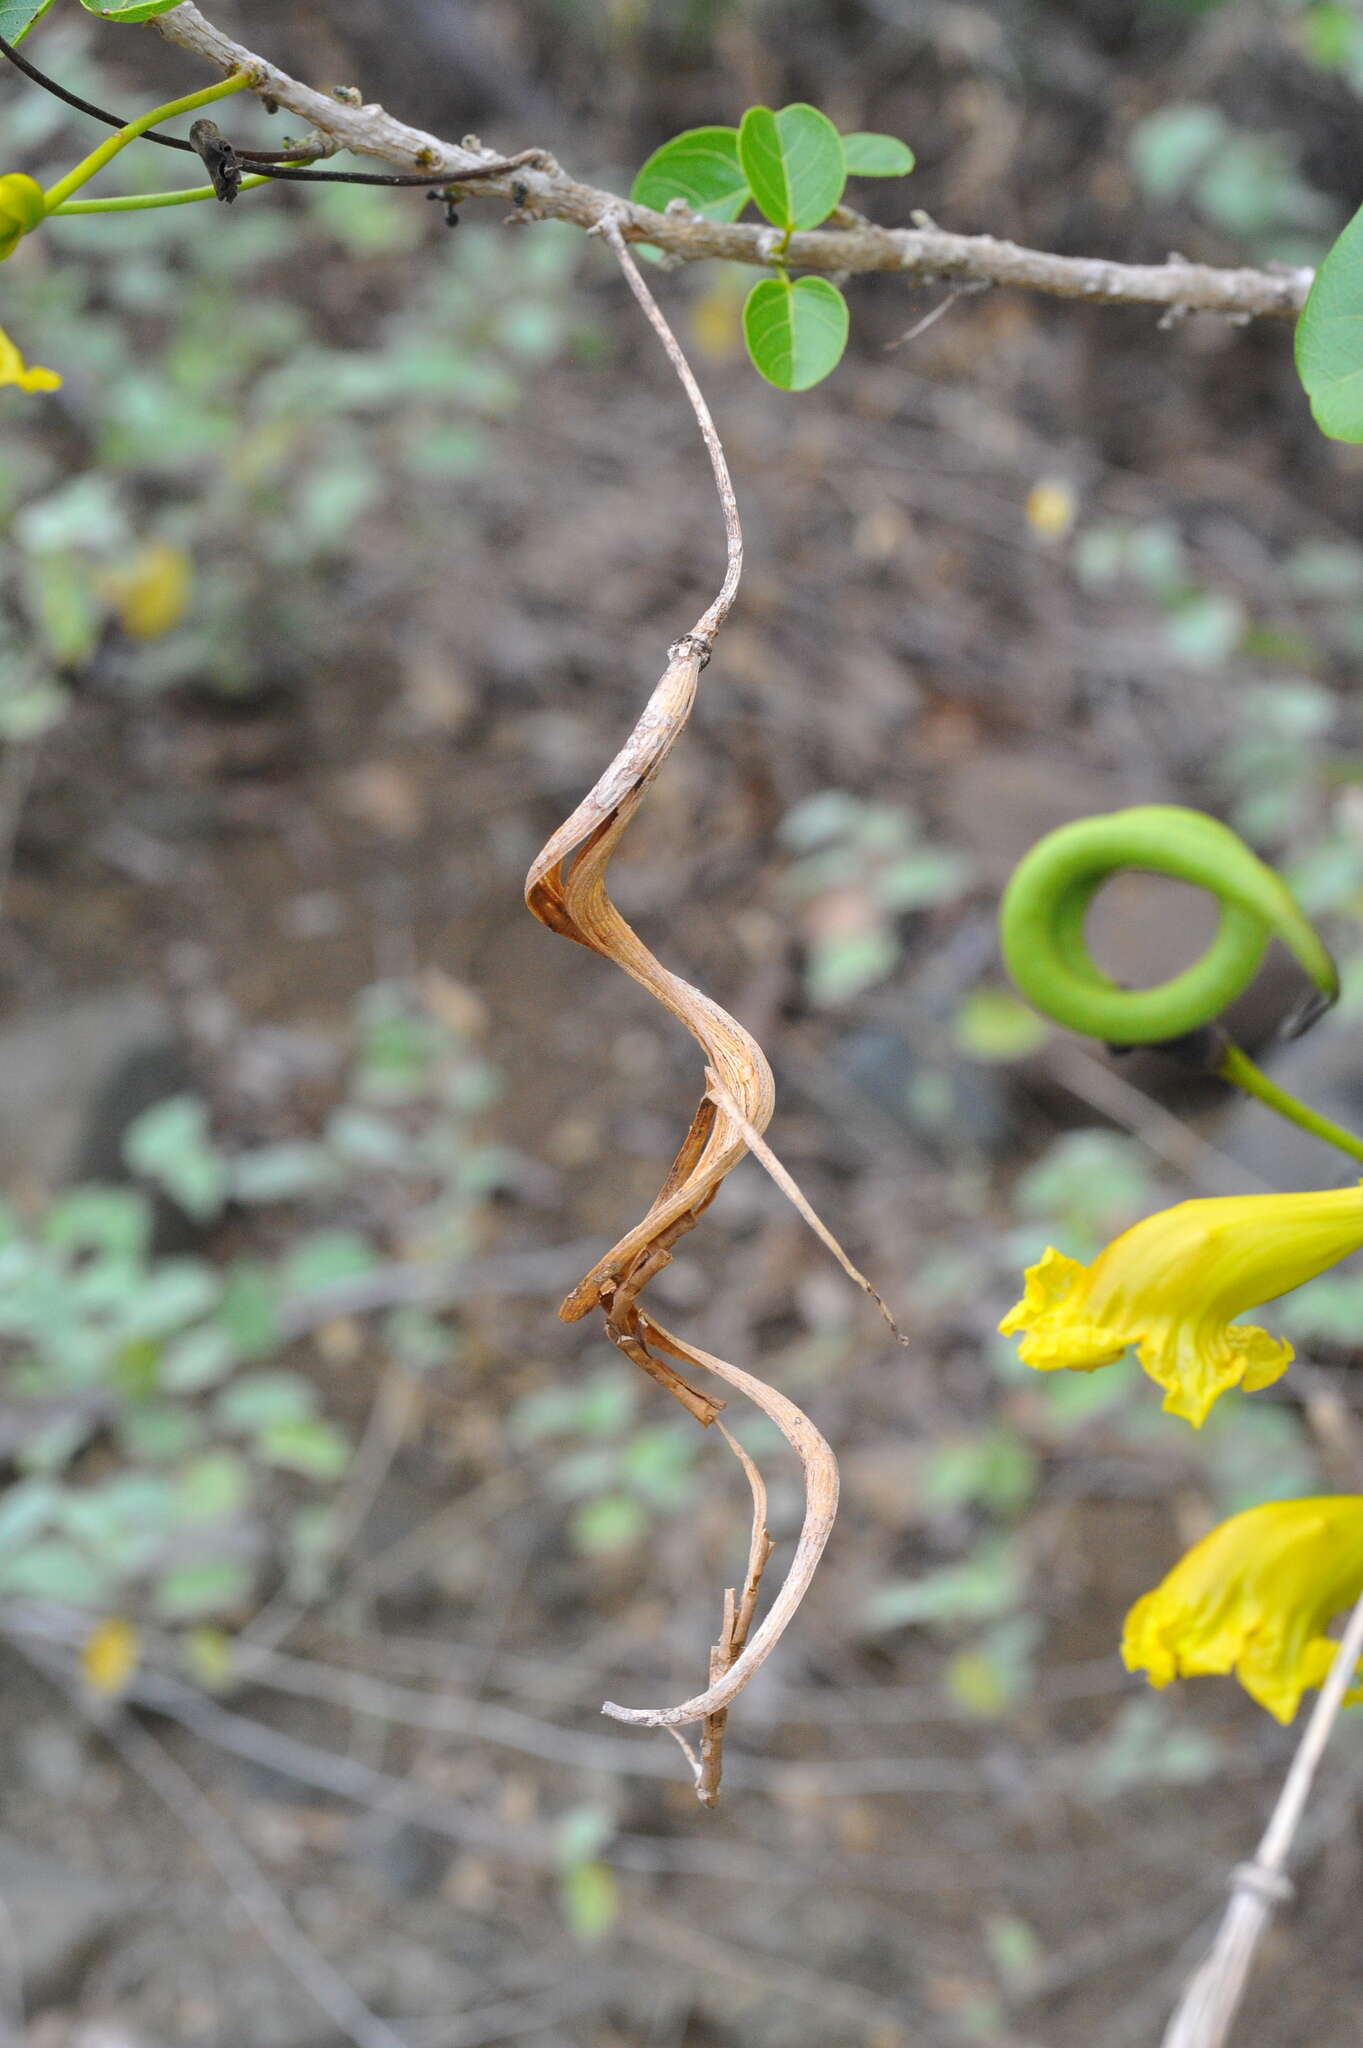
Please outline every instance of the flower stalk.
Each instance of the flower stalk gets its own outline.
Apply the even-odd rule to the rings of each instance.
[[[65,217],[139,211],[184,205],[216,199],[218,195],[212,184],[179,191],[64,201],[57,207],[49,210],[49,216]],[[244,175],[238,189],[244,191],[271,181],[262,175]]]

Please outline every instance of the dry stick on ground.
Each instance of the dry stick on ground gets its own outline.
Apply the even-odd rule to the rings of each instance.
[[[893,230],[850,216],[849,223],[794,234],[782,250],[790,269],[842,274],[897,273],[910,282],[1012,286],[1093,304],[1149,305],[1247,318],[1257,316],[1296,317],[1312,281],[1310,269],[1219,269],[1173,257],[1164,263],[1137,265],[1037,251],[992,236],[953,234],[930,224]],[[495,155],[471,143],[458,146],[411,126],[374,104],[351,105],[303,84],[216,28],[190,0],[152,23],[161,36],[227,72],[247,70],[257,92],[305,120],[339,146],[379,158],[407,170],[447,170],[457,187],[460,170],[481,170]],[[532,151],[533,162],[469,188],[467,196],[509,197],[522,218],[560,219],[589,230],[613,213],[626,240],[650,242],[680,262],[713,257],[766,266],[778,239],[777,230],[759,225],[714,223],[690,212],[660,213],[573,179],[546,153]]]
[[[1293,1897],[1293,1886],[1285,1874],[1285,1866],[1333,1726],[1363,1654],[1363,1596],[1350,1615],[1333,1662],[1313,1709],[1254,1859],[1232,1872],[1232,1896],[1209,1954],[1188,1987],[1164,2034],[1162,2048],[1222,2048],[1239,2009],[1257,1946],[1270,1921],[1274,1907]]]

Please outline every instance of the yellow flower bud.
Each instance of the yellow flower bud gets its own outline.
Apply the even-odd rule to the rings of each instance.
[[[24,174],[13,173],[0,176],[0,262],[8,257],[24,234],[36,227],[45,218],[45,199],[42,187],[32,178]]]
[[[1256,1327],[1232,1324],[1232,1317],[1299,1286],[1363,1245],[1363,1188],[1190,1200],[1147,1218],[1116,1238],[1088,1267],[1050,1248],[1025,1275],[1025,1295],[998,1327],[1003,1334],[1025,1332],[1019,1357],[1033,1368],[1091,1370],[1116,1361],[1133,1344],[1143,1370],[1166,1390],[1163,1407],[1199,1426],[1220,1394],[1233,1385],[1252,1391],[1275,1382],[1293,1359],[1292,1346]]]
[[[1192,1548],[1154,1590],[1140,1598],[1126,1618],[1121,1654],[1129,1670],[1144,1670],[1154,1688],[1164,1688],[1174,1677],[1233,1673],[1252,1697],[1281,1723],[1292,1720],[1304,1691],[1322,1684],[1338,1647],[1324,1632],[1331,1619],[1352,1605],[1363,1590],[1363,1496],[1330,1496],[1265,1503],[1228,1519]],[[1363,1698],[1363,1689],[1347,1694],[1348,1704]]]

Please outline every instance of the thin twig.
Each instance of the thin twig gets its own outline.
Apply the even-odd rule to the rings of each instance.
[[[949,313],[962,297],[987,288],[981,284],[958,286],[903,333],[884,345],[886,352],[892,352],[910,344],[927,332]]]
[[[825,273],[893,272],[910,281],[1008,285],[1093,304],[1155,305],[1234,316],[1295,317],[1302,307],[1314,273],[1309,269],[1218,269],[1172,257],[1164,263],[1132,264],[1040,252],[987,235],[958,235],[930,226],[899,230],[855,222],[791,235],[782,255],[787,267]],[[458,146],[398,120],[377,104],[349,105],[308,87],[219,30],[188,0],[152,23],[161,36],[225,71],[244,68],[252,73],[258,93],[289,109],[343,147],[419,170],[483,174],[493,153]],[[765,267],[770,263],[771,229],[754,224],[712,222],[695,213],[660,213],[569,177],[543,152],[537,163],[480,184],[478,193],[511,199],[521,217],[556,218],[589,230],[614,213],[626,241],[648,241],[683,262],[714,257]]]
[[[1334,1724],[1363,1654],[1363,1600],[1361,1596],[1352,1611],[1329,1672],[1316,1700],[1255,1857],[1231,1873],[1232,1896],[1209,1954],[1188,1986],[1164,2034],[1162,2048],[1223,2048],[1239,2008],[1257,1947],[1270,1922],[1274,1907],[1294,1896],[1285,1866]]]
[[[736,1123],[748,1148],[815,1234],[832,1254],[848,1277],[875,1302],[882,1316],[898,1343],[907,1347],[912,1341],[901,1329],[884,1298],[869,1279],[854,1263],[831,1231],[823,1222],[786,1168],[772,1151],[761,1134],[748,1122],[712,1069],[707,1069],[707,1083],[711,1099]]]
[[[720,593],[692,631],[695,638],[711,642],[729,615],[742,573],[743,537],[739,512],[725,453],[705,397],[683,351],[624,240],[620,208],[610,208],[593,231],[607,241],[618,260],[635,297],[658,336],[682,384],[693,410],[710,460],[724,520],[726,536],[726,574]]]

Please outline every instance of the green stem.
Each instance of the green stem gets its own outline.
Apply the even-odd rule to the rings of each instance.
[[[209,185],[186,190],[96,199],[66,201],[53,210],[59,217],[143,210],[182,205],[217,198],[215,188]],[[260,175],[243,176],[238,189],[243,191],[270,182],[267,177]]]
[[[1217,1069],[1219,1075],[1296,1125],[1357,1161],[1363,1161],[1363,1139],[1311,1109],[1273,1081],[1236,1045],[1228,1042]]]
[[[108,163],[129,143],[153,127],[176,116],[194,111],[241,90],[251,82],[247,73],[235,73],[215,86],[156,108],[138,117],[112,135],[45,194],[46,211],[49,215]]]

